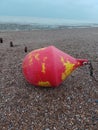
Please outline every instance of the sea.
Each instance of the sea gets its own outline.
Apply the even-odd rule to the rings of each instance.
[[[23,17],[9,16],[0,16],[0,31],[7,31],[11,30],[16,31],[24,31],[39,30],[43,30],[58,29],[62,29],[69,28],[67,29],[78,28],[87,28],[98,27],[98,23],[93,21],[94,22],[84,21],[79,21],[71,20],[61,19],[45,18],[41,18],[29,17],[25,17],[21,16]]]

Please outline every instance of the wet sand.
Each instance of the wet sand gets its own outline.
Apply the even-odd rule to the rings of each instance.
[[[75,29],[53,30],[45,30],[23,31],[0,31],[0,35],[3,39],[3,43],[0,43],[0,130],[97,130],[98,128],[98,82],[94,81],[92,77],[90,77],[88,67],[86,66],[81,67],[75,70],[59,87],[55,88],[39,88],[29,84],[24,78],[22,73],[22,69],[21,67],[23,59],[27,53],[28,53],[32,50],[51,45],[55,46],[59,49],[77,58],[86,58],[92,61],[93,66],[94,70],[94,75],[98,80],[98,28],[90,28],[86,29]],[[23,50],[26,45],[28,49],[28,51],[26,54]],[[14,46],[10,48],[10,42],[12,41]]]

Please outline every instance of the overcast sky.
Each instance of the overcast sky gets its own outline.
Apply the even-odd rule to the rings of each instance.
[[[60,18],[73,20],[92,21],[98,22],[98,0],[0,0],[0,16],[26,16],[33,17],[50,18]]]

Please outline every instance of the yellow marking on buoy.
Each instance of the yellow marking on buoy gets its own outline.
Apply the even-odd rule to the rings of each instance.
[[[29,65],[33,64],[33,57],[31,53],[30,53],[28,57],[29,61]]]
[[[68,75],[73,71],[73,68],[75,64],[73,64],[69,61],[68,60],[65,62],[63,57],[61,57],[61,61],[65,67],[65,70],[62,74],[62,78],[61,76],[62,80],[65,80]]]
[[[46,72],[46,68],[45,63],[42,63],[42,71],[41,72],[45,74]]]
[[[34,56],[36,60],[39,60],[39,55],[41,54],[37,53],[34,55]]]
[[[51,85],[49,81],[39,81],[38,84],[40,86],[46,87],[50,87]]]

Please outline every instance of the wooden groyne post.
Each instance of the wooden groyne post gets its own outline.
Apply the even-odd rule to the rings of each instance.
[[[3,38],[0,38],[0,43],[3,43]]]

